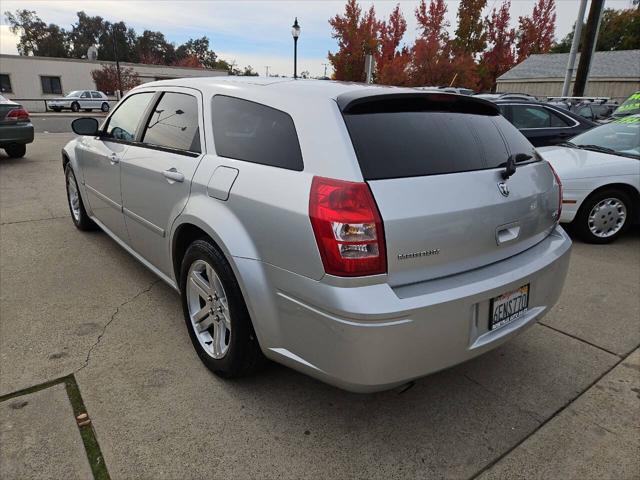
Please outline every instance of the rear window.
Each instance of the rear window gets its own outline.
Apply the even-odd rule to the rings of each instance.
[[[298,171],[303,171],[303,162],[297,135],[293,121],[289,115],[276,109],[257,103],[237,98],[219,95],[213,97],[212,106],[213,129],[216,152],[220,156],[266,165]]]
[[[533,147],[515,127],[502,116],[442,111],[389,111],[378,113],[348,114],[344,116],[364,178],[370,180],[432,175],[496,168],[505,163],[510,154],[525,153],[533,156]]]

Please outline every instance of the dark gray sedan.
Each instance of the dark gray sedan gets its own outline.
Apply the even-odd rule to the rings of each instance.
[[[0,96],[0,148],[4,149],[8,156],[12,158],[19,158],[24,156],[26,152],[26,145],[33,142],[34,138],[34,129],[29,117],[28,111],[19,104]]]

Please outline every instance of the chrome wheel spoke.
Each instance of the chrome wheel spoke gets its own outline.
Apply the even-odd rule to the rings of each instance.
[[[220,278],[213,267],[203,260],[196,260],[189,269],[187,285],[185,293],[192,327],[199,343],[206,353],[215,359],[222,359],[228,351],[231,332],[231,319],[225,290]]]

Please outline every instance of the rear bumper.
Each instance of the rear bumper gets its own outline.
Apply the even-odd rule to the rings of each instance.
[[[34,126],[30,123],[21,123],[23,124],[3,125],[0,126],[0,147],[16,143],[21,144],[25,144],[32,143],[34,139]]]
[[[387,389],[465,361],[496,347],[542,318],[558,300],[568,268],[571,240],[560,227],[545,239],[530,249],[506,260],[472,271],[444,278],[397,288],[382,284],[353,287],[340,287],[313,280],[252,260],[234,258],[262,349],[269,358],[349,391],[369,392]],[[524,316],[497,330],[488,331],[489,306],[491,298],[529,283],[530,287],[529,310]]]

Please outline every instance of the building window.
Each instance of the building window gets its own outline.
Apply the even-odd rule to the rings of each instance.
[[[12,88],[10,78],[8,74],[0,74],[0,92],[3,93],[12,93]]]
[[[62,94],[61,82],[60,77],[54,76],[41,76],[42,90],[44,94]]]

